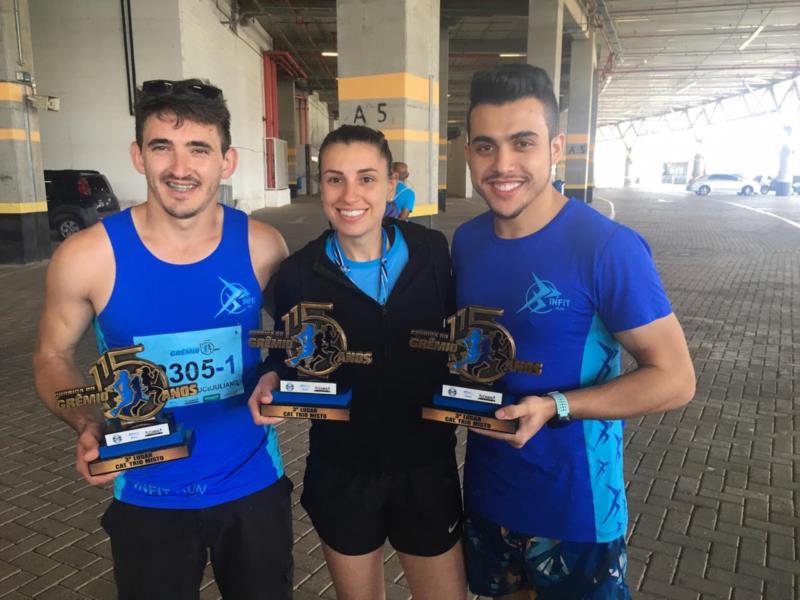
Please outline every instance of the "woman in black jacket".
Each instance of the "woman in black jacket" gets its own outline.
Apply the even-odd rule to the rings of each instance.
[[[442,233],[414,224],[383,218],[386,204],[393,196],[395,180],[391,173],[392,156],[383,134],[366,127],[345,125],[327,135],[320,149],[321,195],[324,211],[333,228],[285,260],[275,278],[276,323],[300,301],[333,303],[330,316],[344,328],[349,350],[372,352],[372,364],[344,364],[331,375],[331,381],[353,389],[349,422],[313,421],[310,430],[310,448],[301,501],[318,532],[338,597],[347,600],[384,598],[383,546],[387,537],[398,553],[413,595],[416,599],[461,600],[466,597],[461,546],[461,497],[454,451],[455,439],[453,426],[421,419],[421,408],[446,378],[445,354],[409,348],[409,334],[412,329],[442,330],[445,318],[454,312],[448,245]],[[272,350],[268,358],[266,371],[249,402],[256,423],[273,424],[278,420],[259,416],[258,403],[269,403],[281,379],[295,376],[284,363],[285,352]]]

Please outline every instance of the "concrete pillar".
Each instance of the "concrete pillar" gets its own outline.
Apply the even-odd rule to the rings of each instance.
[[[295,95],[295,87],[293,79],[279,76],[277,84],[278,124],[278,137],[287,141],[288,183],[293,196],[296,192],[298,132],[298,119]]]
[[[22,263],[42,260],[50,256],[50,244],[48,218],[37,110],[29,104],[26,97],[34,95],[32,49],[28,0],[0,0],[0,263]]]
[[[569,96],[569,115],[566,140],[566,180],[565,191],[566,195],[587,202],[587,187],[593,87],[593,78],[595,67],[595,47],[594,34],[590,33],[587,39],[577,39],[572,41]]]
[[[408,183],[415,191],[417,200],[412,217],[430,216],[438,213],[439,99],[439,0],[337,0],[338,89],[340,120],[342,124],[361,124],[382,130],[389,142],[395,159],[408,163],[410,175]]]
[[[777,196],[788,196],[792,194],[792,187],[794,176],[794,163],[793,159],[794,152],[791,127],[784,127],[784,142],[782,145],[779,156],[779,166],[774,185]]]
[[[633,160],[632,159],[632,153],[631,149],[627,149],[625,158],[624,179],[624,187],[627,188],[632,185],[632,181],[631,168]]]
[[[446,210],[447,181],[447,153],[448,107],[449,53],[449,31],[445,25],[440,29],[439,52],[439,136],[438,159],[438,209],[442,212]]]
[[[566,178],[566,156],[562,156],[562,157],[556,166],[555,179],[561,180],[563,182]],[[568,110],[562,110],[559,115],[559,133],[566,133],[568,120]]]
[[[593,195],[594,185],[594,154],[596,142],[598,107],[599,83],[599,70],[595,69],[593,76],[590,127],[590,134],[588,152],[588,162],[587,185],[586,202],[591,204]],[[599,50],[596,55],[599,56]]]
[[[447,174],[447,190],[449,195],[453,197],[470,198],[473,196],[473,189],[469,170],[464,150],[467,139],[466,132],[463,131],[458,137],[450,141],[447,146],[447,165],[448,169]]]
[[[703,175],[705,171],[704,162],[704,157],[701,150],[694,154],[693,165],[691,175],[692,180]]]
[[[556,98],[559,98],[561,67],[563,20],[564,7],[563,0],[529,0],[528,32],[527,43],[527,62],[532,65],[538,66],[544,69],[552,79]]]

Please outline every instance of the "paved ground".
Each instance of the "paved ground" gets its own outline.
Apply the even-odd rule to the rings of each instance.
[[[682,193],[598,190],[594,207],[639,230],[648,238],[675,309],[684,326],[697,371],[698,389],[695,400],[683,410],[630,421],[626,430],[626,474],[631,512],[629,582],[637,599],[790,599],[800,597],[800,532],[798,440],[800,400],[800,198],[693,197]],[[5,392],[0,400],[0,598],[114,598],[114,590],[108,542],[97,521],[109,499],[108,490],[88,488],[73,471],[74,435],[41,407],[33,392],[30,363],[37,317],[42,301],[44,263],[25,266],[0,266],[0,388]],[[301,508],[295,504],[296,598],[334,597],[317,538]],[[315,202],[307,201],[285,208],[260,211],[257,216],[278,225],[294,250],[325,224]],[[306,451],[306,423],[298,421],[282,424],[280,434],[287,470],[299,490]],[[440,217],[437,225],[449,234],[459,222],[483,209],[479,201],[451,200],[446,217]],[[407,598],[409,594],[396,556],[386,549],[388,598]],[[93,357],[90,339],[81,345],[81,362],[88,366]],[[211,577],[204,581],[203,599],[219,597]]]

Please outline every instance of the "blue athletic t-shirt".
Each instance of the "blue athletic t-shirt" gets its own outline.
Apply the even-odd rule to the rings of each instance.
[[[115,480],[115,498],[126,503],[154,508],[203,508],[238,499],[271,485],[284,474],[275,429],[254,425],[246,403],[256,382],[260,352],[247,346],[248,330],[259,328],[263,294],[252,267],[248,243],[248,216],[240,211],[224,206],[223,232],[219,245],[207,258],[192,264],[178,265],[162,262],[145,247],[136,231],[129,209],[102,220],[115,254],[115,281],[110,301],[94,321],[99,352],[140,343],[146,348],[138,356],[164,366],[170,386],[196,382],[201,393],[196,397],[170,400],[163,410],[174,412],[176,421],[195,431],[195,444],[190,458],[124,471]]]
[[[348,275],[356,286],[363,292],[380,304],[378,295],[380,288],[380,259],[369,261],[353,261],[349,259],[342,253],[344,263],[349,269]],[[402,234],[396,226],[394,226],[394,241],[387,253],[387,265],[388,282],[386,292],[386,299],[390,294],[401,274],[409,259],[408,247]],[[326,242],[326,255],[336,265],[336,258],[333,245],[333,241],[330,236]]]
[[[516,239],[501,239],[494,232],[492,213],[485,213],[460,226],[454,236],[452,253],[456,280],[458,306],[477,305],[502,308],[506,312],[497,320],[509,329],[515,341],[518,359],[543,362],[541,376],[511,373],[498,382],[498,388],[518,397],[568,391],[605,382],[620,375],[620,346],[612,334],[648,324],[672,312],[646,242],[636,232],[610,220],[583,203],[571,199],[548,225],[534,234]],[[623,477],[623,421],[577,420],[562,428],[544,427],[522,448],[469,432],[464,480],[465,505],[467,509],[519,533],[579,542],[607,542],[624,535],[627,525],[627,509]]]
[[[409,213],[413,212],[415,201],[415,192],[409,187],[399,180],[396,185],[395,194],[392,200],[388,202],[384,216],[395,218],[399,217],[404,209],[408,209]]]

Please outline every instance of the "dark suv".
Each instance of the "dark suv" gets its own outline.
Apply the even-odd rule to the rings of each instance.
[[[97,171],[91,170],[44,170],[50,228],[56,231],[62,239],[99,221],[105,213],[119,211],[119,203],[106,177]]]

